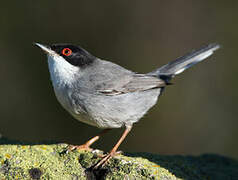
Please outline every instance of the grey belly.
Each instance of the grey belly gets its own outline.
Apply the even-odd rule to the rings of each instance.
[[[70,102],[72,107],[73,111],[69,111],[74,117],[80,121],[88,124],[94,126],[101,128],[119,128],[126,125],[131,125],[136,122],[145,115],[145,114],[157,101],[158,97],[160,94],[161,89],[151,89],[151,90],[129,93],[114,96],[96,95],[91,95],[80,93],[75,93],[71,96],[73,96],[74,102]]]

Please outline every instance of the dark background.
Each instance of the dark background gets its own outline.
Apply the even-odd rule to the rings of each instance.
[[[207,60],[190,69],[174,79],[174,85],[168,87],[156,106],[138,123],[134,125],[134,128],[120,148],[124,151],[143,151],[164,154],[187,154],[216,153],[238,158],[238,122],[237,118],[238,96],[238,72],[237,68],[238,30],[238,2],[221,0],[217,1],[174,0],[170,1],[155,0],[147,1],[131,0],[109,1],[64,1],[60,0],[56,1],[43,0],[37,1],[28,0],[24,1],[16,1],[10,0],[1,2],[0,13],[0,80],[1,84],[0,93],[0,133],[10,138],[29,141],[55,140],[69,143],[80,144],[100,131],[99,129],[86,125],[75,120],[60,106],[55,97],[49,77],[46,56],[37,48],[32,45],[33,42],[47,43],[68,42],[80,45],[93,54],[104,59],[110,60],[136,72],[148,72],[192,50],[212,42],[219,42],[223,47]],[[114,145],[122,132],[122,129],[114,129],[101,140],[93,146],[107,151]]]

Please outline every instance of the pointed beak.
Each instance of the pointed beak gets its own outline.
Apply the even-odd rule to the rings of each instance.
[[[40,44],[41,43],[34,43],[34,44],[42,49],[46,54],[51,55],[55,55],[56,54],[55,51],[51,50],[51,48],[49,46]]]

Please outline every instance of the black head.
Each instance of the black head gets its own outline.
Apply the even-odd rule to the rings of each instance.
[[[83,67],[83,66],[91,64],[95,59],[95,57],[85,50],[79,46],[77,46],[69,44],[54,44],[50,46],[50,48],[65,59],[66,61],[75,66]]]

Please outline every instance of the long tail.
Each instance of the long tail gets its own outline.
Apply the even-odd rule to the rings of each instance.
[[[212,55],[214,51],[220,48],[220,45],[218,44],[210,44],[206,46],[201,48],[200,49],[187,54],[173,61],[172,61],[165,65],[161,67],[150,73],[148,74],[152,74],[160,76],[160,77],[166,79],[164,80],[168,81],[173,77],[178,74],[182,73],[185,70],[196,64],[201,61]]]

